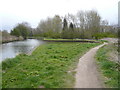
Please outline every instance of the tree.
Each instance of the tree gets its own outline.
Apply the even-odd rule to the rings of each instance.
[[[108,21],[106,20],[102,20],[101,23],[101,28],[100,32],[106,32],[107,31]]]
[[[47,18],[47,20],[44,20],[40,21],[39,25],[37,27],[37,31],[41,36],[45,37],[56,38],[60,38],[60,34],[62,31],[62,21],[59,15],[56,15],[52,18]]]
[[[100,30],[100,26],[101,18],[99,14],[98,15],[97,11],[91,10],[92,11],[88,11],[87,14],[87,27],[89,30],[93,30],[90,32],[98,33]]]
[[[65,17],[69,25],[72,21],[74,27],[77,26],[77,19],[75,15],[67,13],[69,14],[65,15]]]
[[[84,11],[86,12],[80,11],[78,12],[77,15],[80,28],[82,35],[83,38],[92,38],[94,34],[101,32],[100,31],[100,26],[101,18],[99,14],[96,12],[98,11],[92,10],[88,11]]]
[[[78,25],[79,29],[78,29],[80,34],[80,38],[84,38],[85,36],[84,37],[85,27],[85,18],[86,20],[85,16],[85,12],[81,11],[78,11],[77,15]]]
[[[54,30],[53,31],[60,33],[61,33],[62,27],[62,21],[59,15],[55,15],[53,19],[53,28]]]
[[[71,21],[69,28],[73,30],[74,27],[72,22]]]
[[[63,29],[61,35],[62,38],[64,39],[68,38],[68,24],[66,18],[64,18],[63,23]]]
[[[27,22],[24,22],[19,24],[11,31],[11,35],[14,35],[18,37],[21,36],[25,39],[27,39],[28,36],[30,32],[30,28],[31,28]]]
[[[21,36],[20,30],[19,30],[15,28],[13,30],[12,29],[10,34],[13,35],[17,36],[17,37]]]
[[[69,39],[73,39],[75,36],[74,27],[72,21],[69,26],[69,32],[68,30],[69,35]]]
[[[68,29],[68,24],[66,18],[64,18],[63,25],[63,29],[64,31]]]

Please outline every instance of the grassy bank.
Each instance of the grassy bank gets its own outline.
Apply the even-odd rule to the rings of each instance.
[[[98,43],[106,41],[104,40],[105,41],[101,40],[89,39],[57,39],[47,38],[42,39],[45,41],[52,42],[79,42],[83,43],[81,42],[86,43],[86,42],[89,43]]]
[[[102,73],[104,80],[104,82],[105,86],[111,88],[112,87],[116,87],[120,86],[119,79],[120,81],[119,76],[120,76],[119,69],[118,69],[120,66],[120,64],[117,62],[116,62],[115,58],[116,60],[115,55],[113,58],[114,52],[118,52],[116,51],[118,50],[116,45],[114,44],[109,44],[99,49],[96,56],[97,60],[97,63],[99,67],[101,73]],[[112,53],[111,55],[109,54]]]
[[[3,88],[37,88],[41,87],[50,88],[71,87],[73,86],[74,81],[74,77],[75,72],[73,71],[76,66],[78,62],[78,58],[91,48],[96,46],[100,44],[98,43],[80,43],[76,42],[72,43],[63,43],[60,42],[56,43],[50,43],[39,46],[32,54],[33,55],[28,56],[23,54],[19,55],[15,58],[11,59],[8,59],[3,62],[2,63],[2,70],[3,68],[2,76],[3,74],[2,80],[2,84]]]

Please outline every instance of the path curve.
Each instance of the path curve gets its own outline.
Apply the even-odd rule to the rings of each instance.
[[[102,82],[99,77],[99,72],[98,74],[97,68],[95,63],[95,59],[94,58],[97,50],[101,47],[107,44],[108,43],[105,43],[103,44],[93,48],[81,57],[79,60],[78,67],[77,65],[75,79],[76,80],[74,88],[103,88],[103,86]]]

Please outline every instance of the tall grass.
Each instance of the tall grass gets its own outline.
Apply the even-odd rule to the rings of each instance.
[[[117,86],[117,89],[120,85],[119,80],[119,75],[120,75],[118,67],[119,69],[120,65],[120,64],[116,62],[109,60],[109,58],[108,53],[115,47],[111,47],[107,45],[99,49],[96,56],[97,60],[97,63],[100,68],[100,70],[104,77],[104,83],[106,86],[107,87],[111,88],[110,87],[116,88]]]

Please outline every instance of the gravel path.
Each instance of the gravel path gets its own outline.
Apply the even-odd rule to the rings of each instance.
[[[75,78],[76,80],[74,88],[102,88],[104,87],[103,84],[102,80],[100,78],[98,70],[97,72],[97,68],[96,66],[94,57],[95,57],[96,52],[98,49],[108,43],[104,43],[104,44],[98,46],[94,48],[93,48],[80,58],[79,61],[78,65],[76,69],[76,73]]]
[[[118,43],[118,38],[104,38],[100,40],[105,40],[109,42],[110,43]]]

